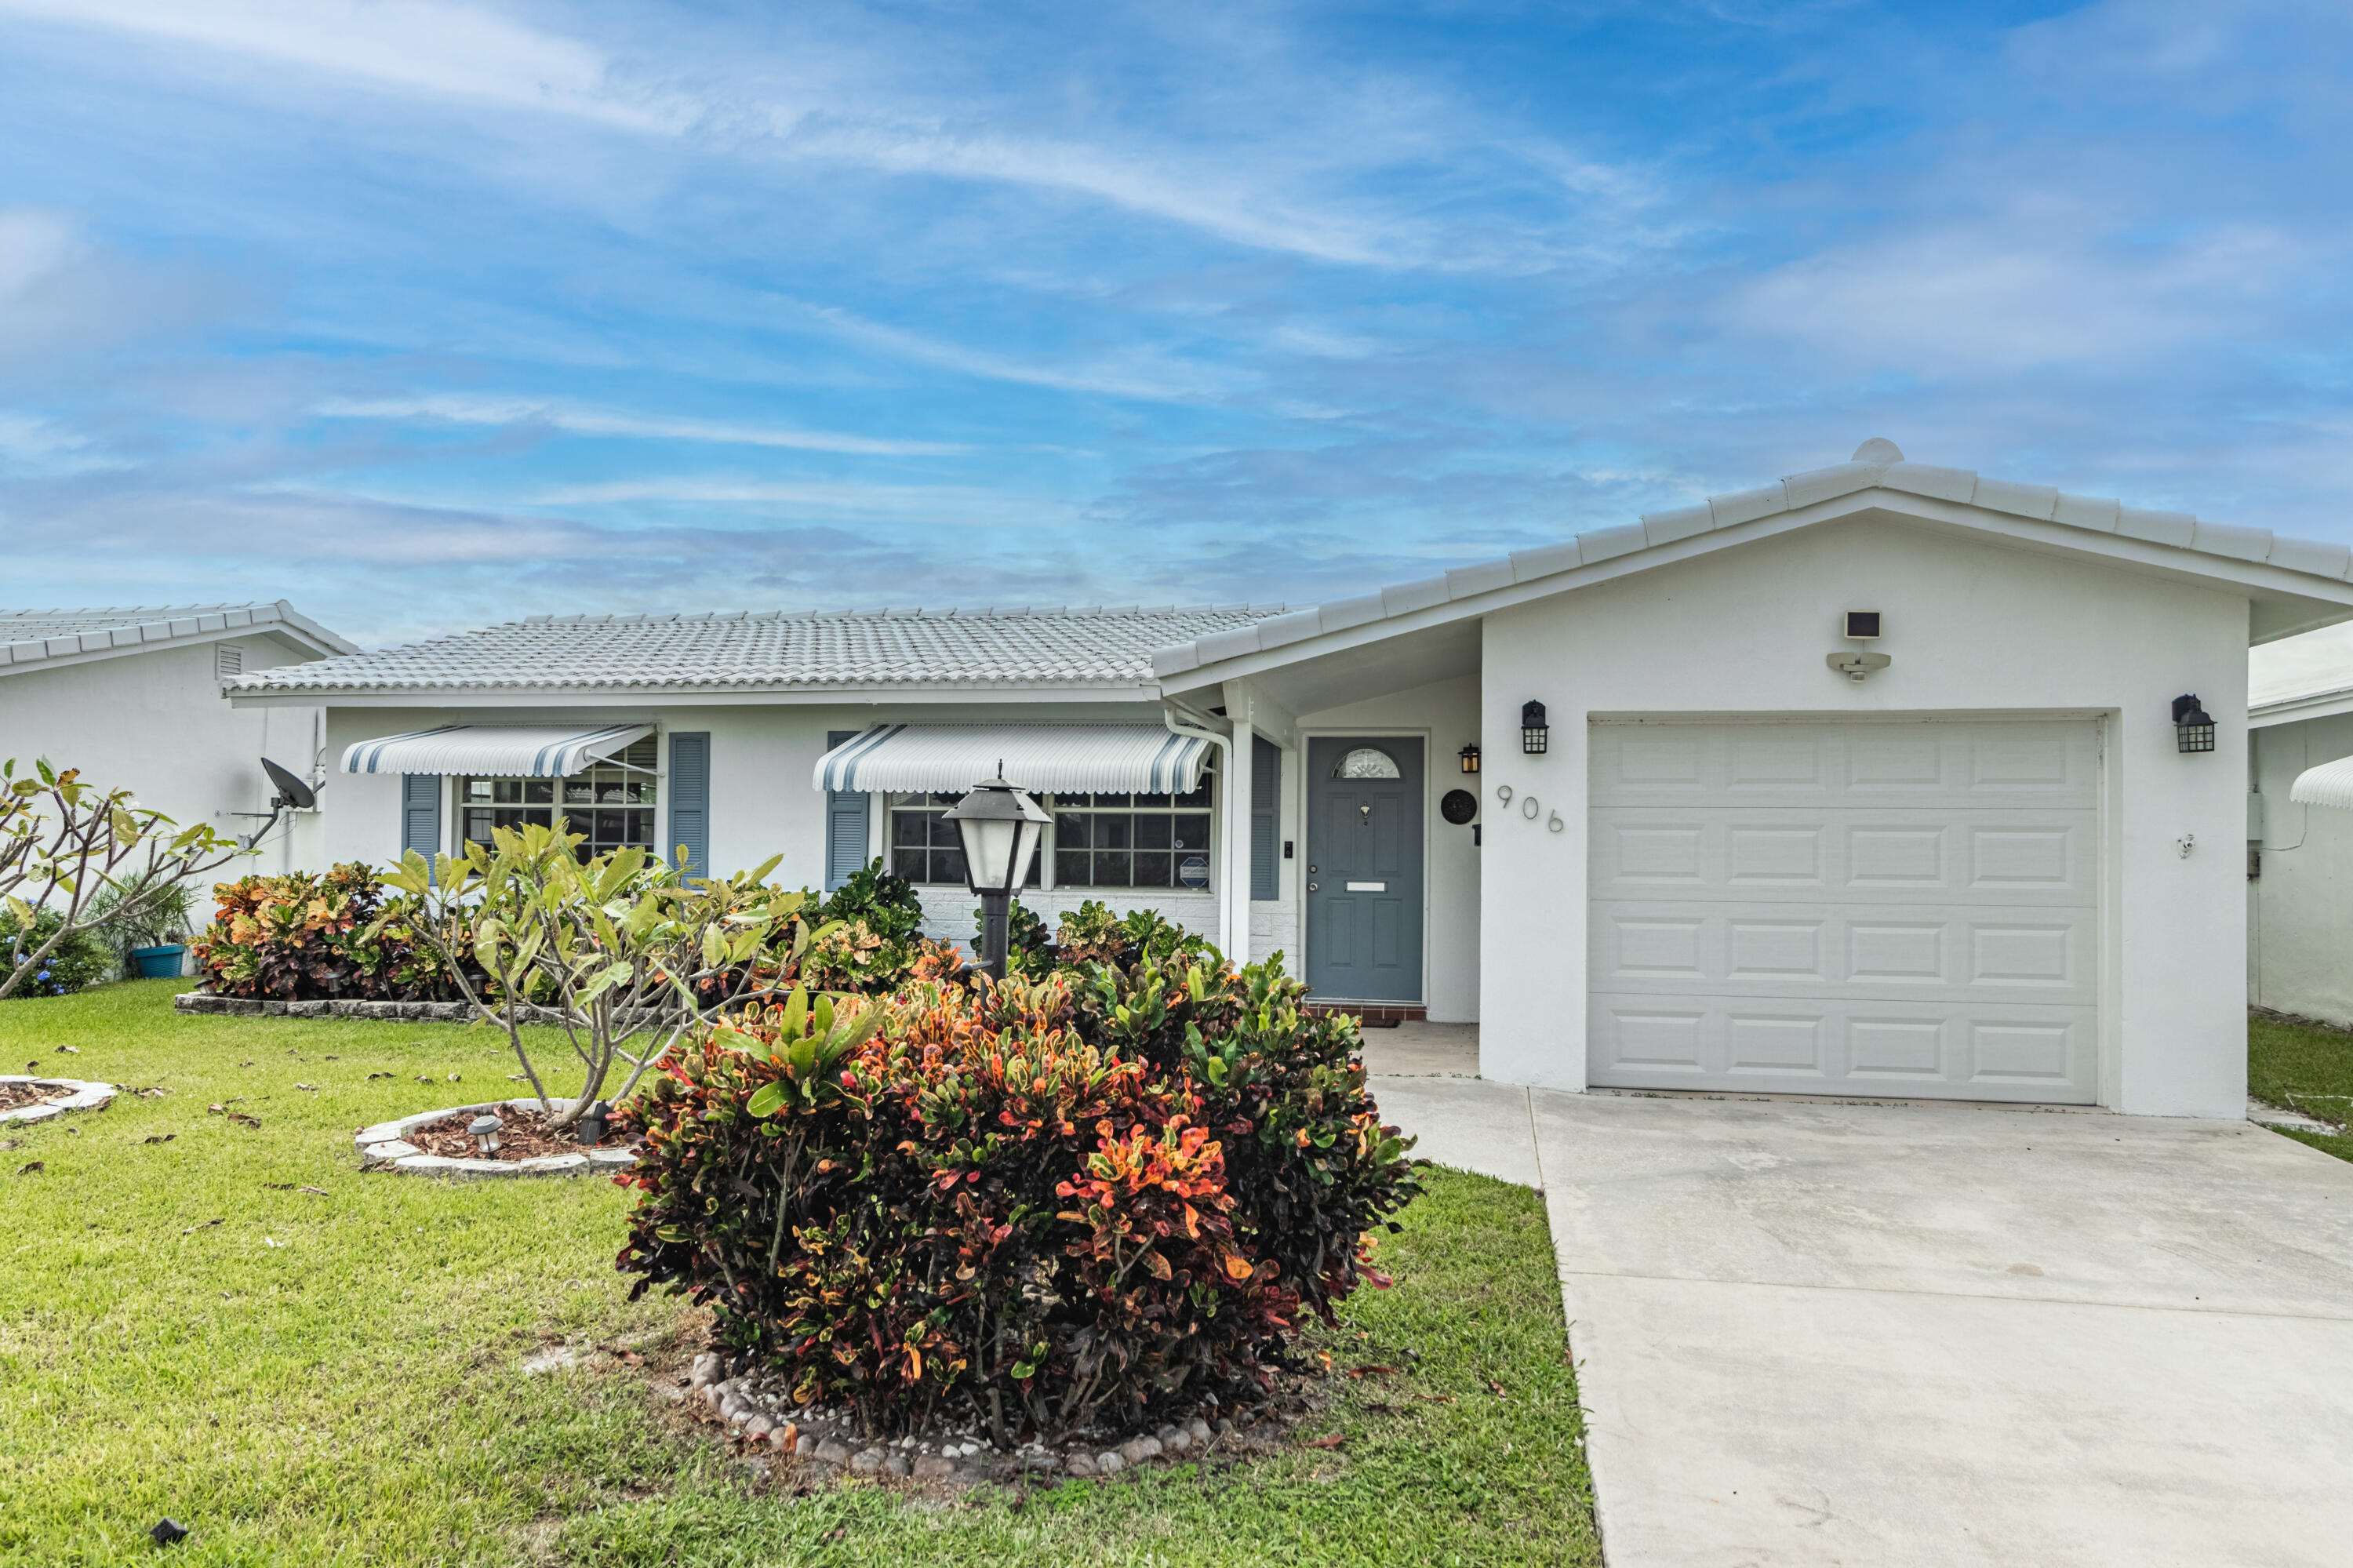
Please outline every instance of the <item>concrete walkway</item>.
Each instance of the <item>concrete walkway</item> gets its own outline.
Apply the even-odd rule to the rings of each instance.
[[[1377,1075],[1384,1113],[1420,1137],[1423,1157],[1545,1190],[1585,1404],[1605,1552],[1612,1568],[1757,1568],[1770,1564],[2316,1564],[2353,1562],[2353,1168],[2251,1125],[1964,1107],[1570,1095],[1520,1089],[1439,1072]],[[1407,1065],[1368,1040],[1368,1066]]]

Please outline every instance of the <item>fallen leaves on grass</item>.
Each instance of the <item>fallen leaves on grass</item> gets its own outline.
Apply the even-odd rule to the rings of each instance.
[[[155,1098],[167,1095],[171,1091],[162,1086],[135,1087],[132,1092],[138,1097]]]
[[[45,1160],[32,1160],[19,1167],[16,1172],[18,1177],[45,1171]]]
[[[1509,1395],[1504,1384],[1495,1379],[1490,1378],[1484,1381],[1490,1393],[1500,1399],[1508,1399]]]
[[[303,1083],[297,1083],[292,1086],[299,1090],[303,1090],[312,1092],[318,1092],[317,1086]]]
[[[1337,1450],[1345,1445],[1346,1438],[1345,1434],[1333,1434],[1326,1436],[1313,1440],[1305,1446],[1311,1448],[1327,1450]]]
[[[1451,1404],[1458,1402],[1455,1396],[1440,1394],[1417,1393],[1412,1397],[1424,1402]]]
[[[58,1048],[60,1053],[77,1054],[80,1054],[79,1048],[69,1045],[62,1045]]]
[[[258,1130],[263,1126],[259,1118],[245,1113],[229,1112],[226,1115],[230,1122]]]
[[[266,1188],[278,1191],[295,1191],[324,1196],[329,1195],[325,1190],[307,1185],[297,1186],[293,1183],[271,1182],[263,1184]]]
[[[1361,1379],[1368,1376],[1384,1375],[1394,1375],[1398,1369],[1386,1365],[1370,1364],[1359,1366],[1350,1369],[1347,1374],[1351,1379]]]
[[[377,1072],[367,1075],[368,1081],[384,1078],[390,1078],[396,1075],[389,1072]]]
[[[204,1229],[225,1224],[225,1218],[216,1218],[184,1229],[181,1234],[185,1236]]]
[[[158,1135],[150,1135],[140,1140],[143,1144],[158,1144],[172,1141],[177,1137],[174,1132]]]

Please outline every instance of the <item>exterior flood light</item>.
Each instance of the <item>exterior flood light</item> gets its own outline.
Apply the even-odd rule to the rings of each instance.
[[[2181,753],[2210,753],[2215,750],[2216,721],[2203,709],[2198,695],[2188,693],[2172,700],[2172,716],[2177,731],[2178,750]]]
[[[1858,648],[1850,652],[1831,653],[1826,660],[1828,667],[1856,683],[1862,683],[1869,675],[1890,666],[1893,659],[1887,654]],[[1876,640],[1883,635],[1883,617],[1880,611],[1849,610],[1844,612],[1841,633],[1848,641],[1860,643]]]
[[[1475,743],[1470,743],[1461,747],[1459,753],[1461,773],[1468,775],[1477,775],[1481,769],[1481,754],[1479,746]]]
[[[500,1147],[500,1136],[502,1130],[502,1122],[496,1115],[487,1114],[473,1119],[469,1125],[469,1131],[476,1139],[482,1153],[487,1156],[495,1153]]]
[[[1029,793],[999,778],[976,784],[943,818],[955,823],[963,847],[968,888],[980,900],[984,917],[983,966],[993,980],[1003,980],[1008,946],[1008,920],[1009,901],[1021,884],[1050,818]]]
[[[1548,751],[1549,732],[1546,706],[1542,702],[1533,700],[1524,704],[1521,719],[1523,751],[1525,755],[1543,755]]]

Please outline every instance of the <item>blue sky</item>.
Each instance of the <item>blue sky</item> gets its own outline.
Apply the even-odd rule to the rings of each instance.
[[[2353,9],[2339,4],[1598,4],[1320,5],[536,4],[529,0],[0,0],[0,602],[17,606],[281,597],[368,644],[537,611],[1231,601],[1310,603],[1842,459],[1867,435],[1889,435],[1913,457],[2317,537],[2353,539],[2353,390],[2348,384]]]

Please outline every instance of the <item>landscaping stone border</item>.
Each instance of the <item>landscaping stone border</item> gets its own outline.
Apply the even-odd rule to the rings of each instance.
[[[354,1138],[354,1144],[370,1168],[454,1180],[510,1179],[543,1176],[579,1176],[594,1171],[615,1171],[634,1165],[637,1156],[632,1149],[598,1147],[575,1154],[547,1156],[518,1161],[445,1157],[428,1154],[405,1140],[411,1129],[456,1115],[538,1109],[539,1100],[517,1098],[421,1112],[364,1128]]]
[[[353,1000],[287,1001],[222,996],[206,991],[176,994],[173,1002],[177,1012],[210,1015],[348,1019],[382,1021],[470,1022],[477,1015],[470,1003],[463,1001],[407,1001]],[[561,1016],[533,1006],[522,1009],[522,1022],[561,1023]],[[619,1022],[659,1022],[659,1018],[643,1019],[627,1009],[617,1015]]]
[[[71,1098],[0,1112],[0,1122],[37,1122],[71,1112],[106,1107],[120,1091],[118,1086],[104,1083],[20,1075],[0,1075],[0,1084],[25,1084],[74,1090]]]

